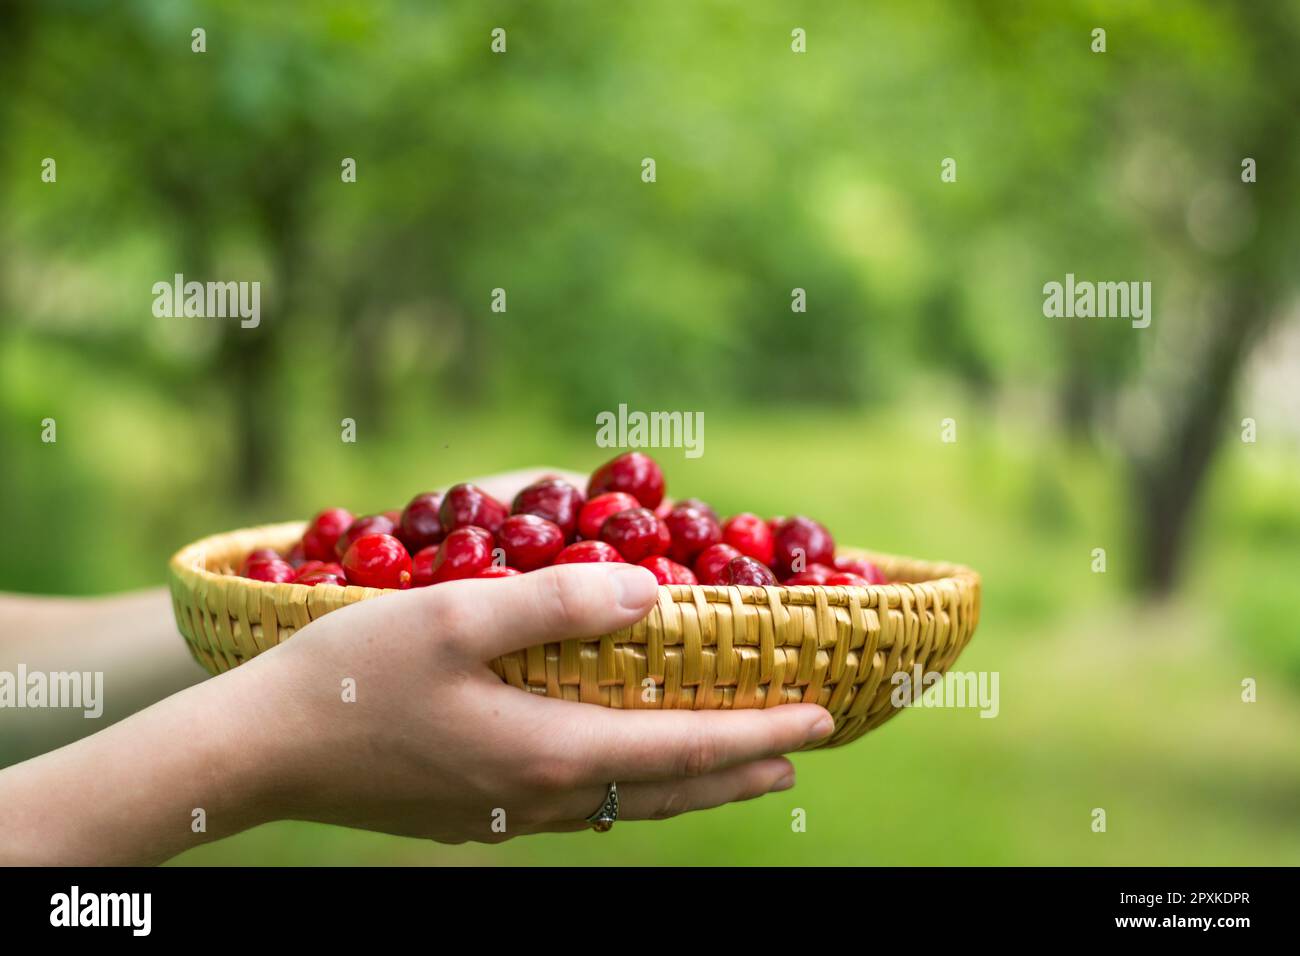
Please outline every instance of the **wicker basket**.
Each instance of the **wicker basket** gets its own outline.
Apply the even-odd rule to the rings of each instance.
[[[876,562],[894,584],[866,587],[755,587],[661,586],[658,604],[637,624],[604,637],[569,640],[514,652],[492,661],[493,670],[511,685],[538,694],[620,708],[755,708],[809,700],[825,706],[835,716],[836,730],[821,746],[845,744],[882,723],[900,710],[890,702],[895,672],[946,672],[971,638],[979,615],[980,578],[963,567],[846,550]],[[170,561],[171,586],[178,625],[198,661],[213,674],[225,671],[286,639],[319,616],[352,603],[388,593],[374,588],[266,583],[233,576],[246,554],[264,546],[284,551],[300,538],[306,524],[294,522],[246,529],[209,537],[183,548]],[[647,676],[656,684],[653,694],[642,693]]]

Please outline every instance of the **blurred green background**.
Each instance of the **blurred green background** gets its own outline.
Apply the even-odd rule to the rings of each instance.
[[[655,824],[622,824],[606,837],[560,836],[455,848],[305,824],[276,824],[185,854],[181,863],[1295,864],[1300,858],[1300,399],[1300,329],[1296,285],[1300,7],[1281,3],[1146,2],[646,3],[131,3],[0,0],[0,301],[1,590],[90,595],[161,584],[168,555],[198,535],[339,505],[370,513],[467,476],[543,463],[587,471],[611,455],[594,444],[596,413],[617,408],[705,412],[704,457],[660,451],[672,495],[705,497],[723,511],[813,514],[848,544],[970,564],[985,575],[981,625],[959,668],[1001,673],[1001,716],[983,721],[974,710],[918,709],[844,749],[798,756],[799,786],[756,802]],[[153,317],[151,286],[173,277],[262,282],[262,323]],[[1065,277],[1153,283],[1153,323],[1043,317],[1042,285]],[[42,419],[57,420],[58,443],[41,443]],[[494,27],[507,30],[507,53],[488,49]],[[341,419],[357,421],[356,444],[340,441]],[[791,312],[793,288],[807,290],[807,313]],[[794,807],[807,810],[807,833],[791,832]],[[357,182],[340,181],[343,158],[356,159]],[[1091,832],[1095,807],[1107,809],[1107,833]],[[193,28],[206,30],[207,53],[191,52]],[[807,53],[791,51],[792,29],[806,30]],[[507,312],[491,311],[492,289],[506,289]],[[41,181],[44,158],[57,160],[57,183]],[[657,182],[641,181],[643,158],[656,159]],[[957,160],[956,183],[939,178],[946,157]],[[1257,681],[1258,702],[1241,701],[1244,679]],[[1093,549],[1106,549],[1107,572],[1093,573]]]

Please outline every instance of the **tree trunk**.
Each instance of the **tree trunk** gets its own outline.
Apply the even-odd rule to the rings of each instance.
[[[1173,417],[1155,454],[1132,457],[1134,515],[1137,553],[1137,584],[1142,591],[1158,596],[1168,595],[1176,583],[1186,549],[1193,512],[1215,453],[1224,434],[1239,372],[1261,330],[1267,326],[1274,303],[1259,296],[1240,294],[1234,297],[1231,315],[1224,321],[1214,324],[1205,349],[1200,378],[1188,392],[1185,403],[1172,410]]]

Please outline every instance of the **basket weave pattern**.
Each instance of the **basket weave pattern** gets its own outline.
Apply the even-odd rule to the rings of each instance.
[[[800,701],[820,703],[835,716],[836,729],[821,747],[851,742],[898,712],[891,701],[896,673],[946,672],[969,641],[978,622],[980,579],[969,568],[852,551],[876,562],[893,584],[867,587],[759,587],[660,586],[658,604],[638,623],[602,637],[566,640],[513,652],[492,661],[492,668],[505,682],[533,693],[618,708],[756,709]],[[305,524],[296,522],[230,532],[204,539],[177,552],[169,567],[177,624],[198,661],[213,674],[225,671],[288,638],[322,614],[388,592],[371,588],[264,583],[232,575],[246,554],[258,547],[286,549],[301,536]]]

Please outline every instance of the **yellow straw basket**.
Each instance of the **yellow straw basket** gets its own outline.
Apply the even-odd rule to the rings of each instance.
[[[512,653],[492,661],[493,670],[506,682],[533,693],[619,708],[761,708],[802,701],[821,703],[835,716],[836,730],[822,746],[844,745],[898,713],[891,700],[895,673],[945,673],[970,640],[979,616],[980,578],[970,569],[844,549],[842,553],[873,560],[893,583],[867,587],[765,587],[661,586],[658,604],[636,625],[599,637],[568,640]],[[234,575],[245,555],[258,548],[289,549],[301,536],[306,524],[294,521],[211,536],[181,549],[169,563],[176,622],[198,661],[213,674],[225,671],[285,640],[323,614],[388,591],[354,586],[271,584]]]

